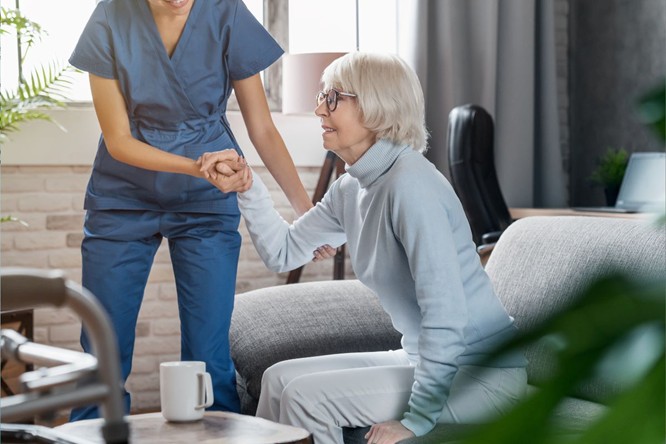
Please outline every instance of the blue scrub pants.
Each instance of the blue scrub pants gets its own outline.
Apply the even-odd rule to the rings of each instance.
[[[230,354],[228,334],[234,301],[236,276],[241,240],[238,230],[240,215],[111,210],[103,211],[90,211],[86,215],[82,248],[82,285],[96,296],[109,313],[118,341],[123,382],[127,379],[131,371],[137,319],[154,256],[164,237],[168,239],[171,259],[175,277],[181,326],[181,359],[205,361],[207,371],[211,374],[215,400],[211,410],[239,412],[240,405],[236,389],[235,370]],[[88,406],[72,410],[71,421],[99,417],[97,406]],[[91,345],[84,331],[81,338],[83,349],[90,353]],[[126,410],[129,414],[130,396],[125,391]]]

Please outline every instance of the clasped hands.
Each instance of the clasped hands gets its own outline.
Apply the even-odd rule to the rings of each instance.
[[[244,192],[250,189],[252,182],[252,172],[245,160],[238,152],[233,149],[227,149],[225,150],[205,153],[197,159],[196,163],[203,177],[223,192],[225,193],[236,192]]]
[[[225,193],[234,192],[244,192],[250,189],[252,185],[252,170],[247,164],[244,157],[240,156],[234,149],[228,149],[224,150],[205,153],[196,160],[196,163],[202,176],[212,184]],[[313,261],[319,261],[333,257],[336,253],[336,249],[328,245],[322,245],[313,251]]]

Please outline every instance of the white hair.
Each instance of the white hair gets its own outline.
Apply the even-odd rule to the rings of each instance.
[[[425,124],[425,108],[423,92],[416,73],[398,56],[390,54],[352,52],[332,62],[323,72],[322,79],[324,90],[335,89],[357,95],[357,100],[364,126],[377,134],[378,139],[388,139],[398,143],[407,144],[419,152],[424,152],[427,148],[428,133]]]

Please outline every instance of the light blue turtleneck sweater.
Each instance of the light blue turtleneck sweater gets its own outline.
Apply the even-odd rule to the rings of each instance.
[[[291,270],[311,261],[315,249],[324,244],[338,246],[346,241],[353,269],[359,280],[377,294],[383,307],[391,317],[394,326],[402,335],[402,346],[416,367],[409,407],[401,422],[419,437],[433,428],[445,403],[454,375],[460,365],[479,363],[495,346],[515,334],[513,322],[500,303],[479,260],[463,208],[450,184],[423,155],[408,146],[399,146],[381,139],[331,185],[321,202],[290,226],[274,209],[268,190],[256,174],[250,190],[239,195],[240,208],[255,246],[267,267],[274,271]],[[502,367],[522,367],[527,363],[522,355],[513,355],[493,364]]]

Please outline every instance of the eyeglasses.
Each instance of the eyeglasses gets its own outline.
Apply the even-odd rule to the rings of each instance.
[[[326,101],[327,108],[331,112],[335,111],[337,107],[339,96],[352,97],[357,97],[356,94],[342,92],[332,89],[327,92],[322,91],[318,92],[316,96],[316,102],[318,107],[322,102]]]

